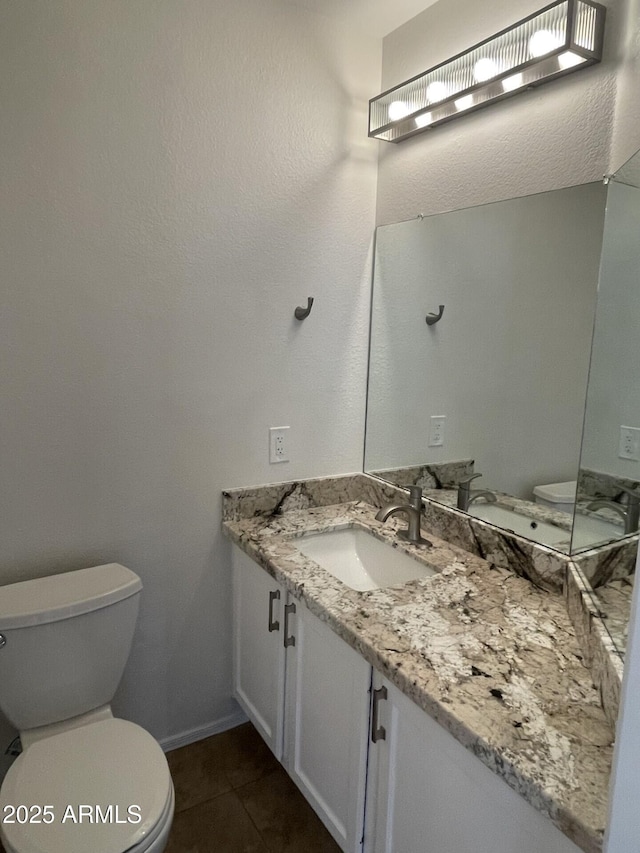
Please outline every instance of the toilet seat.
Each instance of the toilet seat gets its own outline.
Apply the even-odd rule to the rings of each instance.
[[[167,762],[159,745],[147,731],[128,721],[112,718],[86,725],[34,742],[10,767],[0,793],[0,813],[3,817],[2,834],[9,851],[17,853],[139,853],[154,849],[154,843],[171,824],[174,800],[173,788]],[[7,823],[7,806],[50,806],[48,817],[53,813],[53,820],[43,823],[44,813],[38,815],[41,822],[33,823],[34,811],[19,814],[23,822]]]

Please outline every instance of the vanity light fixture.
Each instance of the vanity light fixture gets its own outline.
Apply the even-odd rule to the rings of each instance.
[[[559,0],[453,58],[369,100],[369,136],[392,142],[397,142],[457,117],[597,62],[601,61],[606,8],[592,0]]]

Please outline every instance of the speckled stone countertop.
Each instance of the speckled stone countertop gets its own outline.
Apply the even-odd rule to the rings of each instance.
[[[251,518],[235,510],[225,511],[224,533],[376,668],[542,813],[587,853],[601,850],[606,817],[613,734],[582,656],[561,595],[539,589],[527,579],[424,532],[435,546],[424,551],[398,541],[394,534],[403,524],[391,518],[384,526],[374,519],[376,508],[361,500],[344,501],[350,488],[342,487],[341,503],[288,510],[281,499],[272,514],[254,508]],[[358,525],[437,569],[433,577],[408,582],[402,586],[367,592],[354,592],[296,549],[295,539],[307,533]]]
[[[619,653],[624,656],[626,652],[630,619],[633,590],[635,575],[630,575],[624,578],[617,578],[596,590],[599,613]]]

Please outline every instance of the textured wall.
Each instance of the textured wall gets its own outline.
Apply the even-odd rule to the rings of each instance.
[[[616,172],[621,166],[640,149],[640,99],[638,95],[638,87],[640,79],[640,0],[626,0],[619,13],[619,34],[616,53],[617,71],[615,119],[612,130],[612,141],[609,162],[608,173]]]
[[[604,61],[598,65],[454,121],[396,145],[381,143],[378,189],[377,222],[383,224],[415,217],[419,213],[435,213],[597,180],[609,170],[609,148],[615,105],[616,83],[627,0],[605,0],[608,12]],[[385,38],[383,45],[383,89],[389,88],[460,52],[542,7],[538,0],[442,0]]]
[[[137,639],[116,708],[162,738],[207,725],[233,711],[230,695],[230,551],[220,532],[220,491],[225,487],[361,469],[365,393],[370,248],[374,221],[377,145],[365,136],[367,98],[379,88],[380,42],[332,27],[328,19],[280,0],[191,1],[159,0],[6,0],[0,6],[0,282],[0,436],[0,582],[113,560],[139,572],[145,585]],[[268,426],[291,425],[291,464],[268,466]],[[311,294],[316,300],[311,318],[298,325],[292,311]]]

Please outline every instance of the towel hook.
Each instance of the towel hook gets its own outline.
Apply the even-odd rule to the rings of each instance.
[[[309,316],[314,301],[313,297],[308,297],[307,307],[305,308],[299,306],[295,308],[294,314],[295,318],[300,321],[304,320],[305,318]]]
[[[445,305],[440,305],[438,314],[429,313],[426,317],[426,323],[430,326],[438,322],[442,318],[444,310]]]

